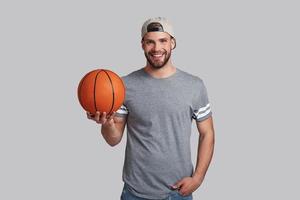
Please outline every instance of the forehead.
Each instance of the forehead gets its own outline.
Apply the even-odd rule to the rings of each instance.
[[[170,38],[170,35],[168,33],[164,32],[148,32],[146,35],[145,33],[144,40],[156,40],[164,38]]]

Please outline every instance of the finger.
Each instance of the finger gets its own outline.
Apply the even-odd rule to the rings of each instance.
[[[178,191],[182,196],[186,196],[191,193],[190,188],[186,185],[188,184],[183,183],[180,187]]]
[[[185,196],[187,196],[191,194],[192,192],[188,190],[180,190],[178,191],[180,195]]]
[[[177,186],[175,185],[171,185],[171,189],[176,190],[177,188]]]
[[[99,120],[101,124],[105,123],[106,121],[106,116],[107,116],[106,112],[103,112],[101,115],[100,119]]]
[[[114,118],[115,114],[113,114],[109,117],[108,121],[110,125],[113,125],[115,123]]]
[[[185,196],[187,195],[187,192],[185,188],[181,187],[178,191],[180,195]]]
[[[98,111],[96,111],[94,118],[94,119],[98,124],[100,121],[100,117],[101,113]]]
[[[182,184],[182,180],[181,180],[177,182],[173,185],[172,186],[173,189],[180,189],[180,187],[181,187],[183,183]]]
[[[92,118],[90,112],[87,111],[86,114],[87,114],[87,118],[90,119]]]
[[[95,115],[87,111],[86,114],[87,112],[87,118],[90,119],[94,119]]]

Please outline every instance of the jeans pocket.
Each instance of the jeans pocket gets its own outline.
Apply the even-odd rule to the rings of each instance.
[[[189,196],[185,196],[181,195],[178,191],[177,193],[180,198],[180,199],[185,200],[192,200],[193,198],[192,194],[188,195]]]

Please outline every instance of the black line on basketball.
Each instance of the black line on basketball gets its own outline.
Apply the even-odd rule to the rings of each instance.
[[[78,88],[78,95],[79,101],[81,105],[84,109],[87,109],[83,106],[82,99],[81,90],[83,83],[88,75],[89,75],[94,71],[92,71],[88,73],[82,78]]]
[[[111,84],[112,89],[112,93],[113,97],[111,109],[110,108],[109,114],[110,114],[114,106],[114,100],[115,96],[113,84],[111,79],[109,75],[106,71],[105,69],[104,71],[108,77]]]
[[[94,101],[95,111],[98,111],[96,101],[96,87],[97,83],[96,85],[97,79],[97,78],[99,74],[102,70],[99,70],[97,74],[96,75],[94,83]]]

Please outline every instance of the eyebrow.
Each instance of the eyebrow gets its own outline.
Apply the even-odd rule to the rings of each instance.
[[[160,38],[157,40],[168,40],[168,38],[166,37],[162,37],[164,38]],[[150,41],[155,41],[152,39],[144,39]]]

